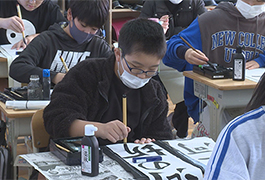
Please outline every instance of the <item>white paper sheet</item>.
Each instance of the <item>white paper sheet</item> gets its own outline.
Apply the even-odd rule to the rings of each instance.
[[[251,81],[258,82],[260,78],[263,74],[265,72],[265,68],[258,68],[256,69],[250,70],[246,69],[246,73],[245,76],[246,74],[246,79],[253,80]]]
[[[182,152],[192,158],[200,162],[206,166],[213,150],[215,143],[211,138],[205,137],[195,137],[197,138],[189,139],[179,139],[178,141],[174,140],[169,140],[165,142],[168,142],[170,146]]]
[[[9,73],[9,68],[12,62],[18,55],[16,55],[16,51],[20,52],[24,49],[20,48],[19,50],[13,49],[11,49],[12,45],[13,44],[8,44],[4,45],[1,45],[0,48],[1,53],[3,54],[6,59],[7,57],[7,76]],[[8,77],[8,83],[9,87],[21,87],[21,83],[18,82],[13,79],[9,76]]]
[[[109,148],[116,153],[133,166],[148,176],[150,180],[161,179],[166,179],[173,178],[181,180],[186,180],[186,176],[192,177],[195,179],[202,180],[203,178],[202,171],[198,168],[188,163],[183,161],[179,158],[173,155],[159,146],[153,143],[143,144],[127,143],[128,149],[125,149],[123,144],[118,144],[108,145]],[[162,157],[162,161],[149,162],[145,162],[133,163],[133,157],[152,156],[158,156],[158,155]]]

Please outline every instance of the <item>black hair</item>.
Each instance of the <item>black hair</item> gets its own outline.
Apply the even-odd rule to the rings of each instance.
[[[257,85],[254,90],[251,98],[249,102],[246,107],[246,112],[257,108],[263,105],[265,105],[265,72],[261,77]]]
[[[166,52],[166,42],[164,32],[162,26],[158,23],[151,20],[141,18],[137,18],[129,21],[124,24],[120,31],[118,42],[119,46],[122,50],[122,55],[125,56],[125,54],[131,54],[136,52],[140,52],[151,55],[155,55],[160,58],[162,59],[164,56]]]
[[[70,7],[72,13],[73,19],[77,17],[79,21],[80,21],[86,24],[87,26],[100,28],[103,26],[106,21],[109,14],[109,0],[71,0],[70,2],[69,9]]]

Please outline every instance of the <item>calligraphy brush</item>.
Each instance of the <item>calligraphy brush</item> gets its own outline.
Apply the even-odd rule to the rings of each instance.
[[[122,97],[123,101],[122,105],[123,107],[123,122],[126,127],[127,127],[127,99],[126,94],[123,94],[123,99]],[[123,141],[125,145],[127,142],[127,137],[125,137]]]
[[[180,35],[180,37],[190,48],[196,52],[196,53],[200,54],[202,54],[198,51],[189,43],[182,37]],[[206,62],[215,70],[217,70],[216,66],[214,66],[211,62],[207,61]]]
[[[60,56],[61,62],[62,62],[64,67],[66,71],[67,74],[69,70],[62,56]]]
[[[22,16],[19,4],[17,4],[17,10],[19,18],[22,20]],[[22,31],[23,41],[25,45],[27,45],[25,37],[25,35],[24,31]]]

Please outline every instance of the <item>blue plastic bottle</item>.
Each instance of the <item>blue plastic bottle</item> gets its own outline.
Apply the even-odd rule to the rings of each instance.
[[[46,100],[50,100],[50,91],[51,85],[50,74],[50,70],[48,69],[43,69],[43,85],[42,83],[43,91],[43,99]]]

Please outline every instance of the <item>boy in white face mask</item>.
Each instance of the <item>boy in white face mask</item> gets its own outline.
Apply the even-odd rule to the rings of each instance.
[[[53,138],[64,137],[84,136],[84,126],[87,124],[94,124],[99,129],[95,133],[100,145],[120,142],[127,137],[128,142],[143,143],[147,143],[159,139],[171,139],[172,137],[170,126],[166,118],[168,107],[167,101],[158,82],[154,81],[151,77],[158,74],[158,66],[166,51],[166,43],[164,34],[161,25],[153,21],[145,19],[136,19],[126,23],[120,31],[119,40],[119,48],[114,49],[114,54],[108,58],[89,60],[83,61],[70,70],[65,77],[54,89],[51,102],[44,110],[44,120],[47,131]],[[122,121],[122,98],[125,94],[127,98],[127,127]]]
[[[265,28],[265,23],[264,0],[238,0],[236,4],[228,2],[222,2],[213,10],[205,13],[198,17],[189,27],[173,37],[167,42],[168,46],[168,50],[162,61],[167,65],[181,71],[192,70],[193,65],[200,65],[207,64],[206,61],[210,61],[226,67],[232,67],[232,55],[236,50],[236,46],[245,46],[243,52],[247,61],[246,66],[247,69],[252,69],[261,67],[265,67],[265,53],[264,48]],[[199,99],[193,94],[193,80],[186,78],[184,90],[185,103],[187,106],[189,115],[192,117],[195,123],[199,121]],[[196,49],[202,53],[198,53],[191,49],[180,37],[181,36],[186,40]]]

